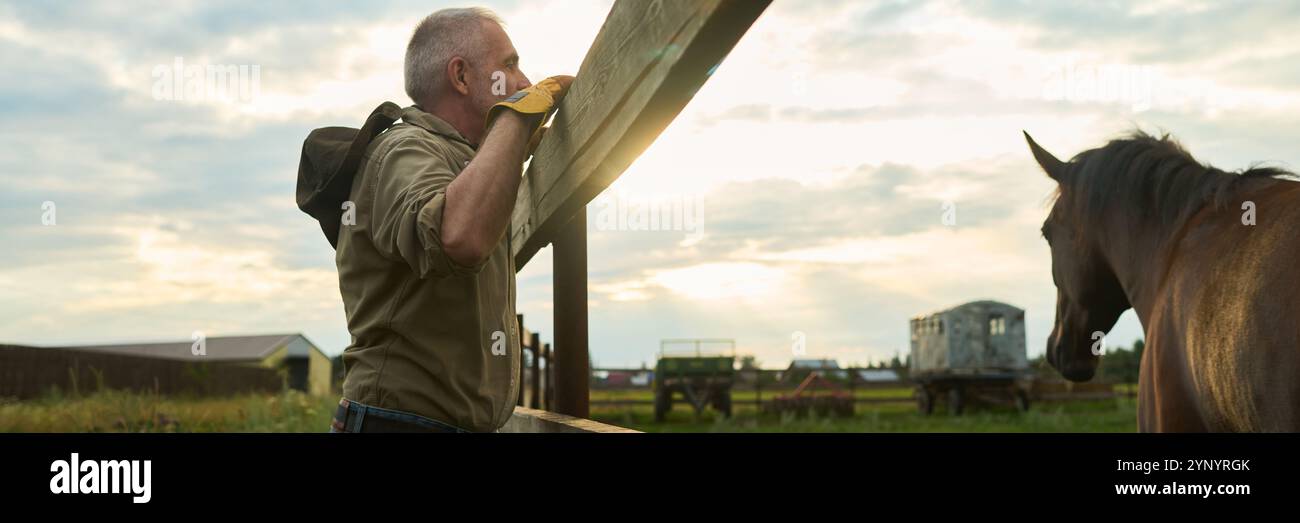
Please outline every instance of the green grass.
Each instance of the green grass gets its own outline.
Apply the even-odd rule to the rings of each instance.
[[[294,391],[277,394],[251,394],[217,398],[156,396],[152,394],[117,391],[102,391],[84,395],[68,396],[52,393],[36,400],[0,400],[0,432],[325,432],[336,405],[337,396],[310,396]],[[1036,403],[1027,414],[1000,407],[979,407],[955,417],[942,413],[942,403],[931,416],[921,416],[912,403],[859,404],[851,418],[797,419],[786,416],[760,414],[750,405],[736,404],[734,417],[728,420],[707,409],[699,418],[680,400],[663,424],[654,422],[652,405],[618,406],[593,406],[591,417],[597,421],[649,432],[1112,432],[1132,432],[1136,430],[1136,401],[1122,396],[1113,400]],[[648,390],[593,391],[592,400],[653,398]],[[910,398],[911,389],[862,389],[855,391],[858,397]],[[736,391],[735,400],[753,399],[752,392]],[[764,390],[763,398],[771,398],[773,392]]]
[[[649,405],[619,406],[592,406],[591,418],[601,422],[649,432],[1017,432],[1136,432],[1136,402],[1131,398],[1121,397],[1111,400],[1034,403],[1028,412],[1022,413],[1006,407],[983,406],[974,408],[959,417],[941,413],[943,405],[937,405],[935,415],[921,416],[913,403],[857,404],[855,416],[846,418],[798,418],[760,413],[751,405],[735,405],[733,418],[727,419],[708,408],[698,417],[688,405],[679,400],[662,424],[653,421],[653,407]],[[592,391],[592,399],[650,399],[649,391]],[[911,389],[871,389],[855,391],[857,397],[879,397],[910,398]],[[733,395],[734,400],[752,399],[752,392],[738,391]],[[772,395],[764,392],[765,399]]]
[[[652,401],[654,396],[652,390],[648,388],[642,389],[593,389],[590,394],[591,400],[629,400]],[[854,390],[854,396],[858,398],[899,398],[912,399],[913,389],[909,387],[888,387],[886,388],[861,388]],[[756,391],[737,389],[732,392],[733,401],[753,401],[757,395]],[[790,394],[793,389],[766,389],[761,392],[761,396],[766,400],[780,394]]]
[[[65,396],[55,392],[38,399],[20,401],[0,400],[0,432],[326,432],[339,397],[309,396],[297,391],[288,391],[278,394],[250,394],[225,397],[171,397],[142,393],[107,390],[79,396]]]

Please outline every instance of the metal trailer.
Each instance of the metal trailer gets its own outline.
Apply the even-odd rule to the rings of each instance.
[[[662,339],[654,375],[654,395],[655,421],[660,423],[671,409],[675,393],[679,394],[694,408],[697,415],[702,414],[704,408],[710,405],[725,416],[730,417],[732,413],[731,390],[735,380],[735,341],[731,339]],[[703,351],[703,345],[724,345],[728,347],[721,353]],[[685,345],[692,348],[685,350],[669,351],[667,347]]]
[[[971,302],[910,320],[911,357],[910,376],[916,386],[915,395],[919,412],[928,415],[933,411],[936,401],[943,398],[951,415],[960,415],[967,405],[977,400],[993,403],[1010,404],[1022,412],[1029,409],[1028,382],[1031,376],[1026,351],[1024,323],[1024,310],[1005,303],[986,300]]]

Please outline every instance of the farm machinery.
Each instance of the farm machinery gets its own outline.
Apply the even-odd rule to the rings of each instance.
[[[661,423],[672,407],[675,396],[679,395],[700,415],[706,407],[711,406],[717,411],[728,417],[732,414],[731,390],[734,383],[735,371],[735,341],[730,339],[663,339],[655,368],[653,387],[654,393],[654,420]],[[705,351],[704,346],[726,346],[722,353]],[[683,345],[692,349],[682,350]]]
[[[808,374],[800,384],[791,394],[779,395],[772,400],[764,404],[764,410],[769,413],[776,414],[790,413],[797,417],[805,417],[811,414],[821,417],[837,416],[842,417],[851,417],[854,413],[854,398],[850,393],[845,391],[837,384],[822,376],[821,372],[815,371]]]

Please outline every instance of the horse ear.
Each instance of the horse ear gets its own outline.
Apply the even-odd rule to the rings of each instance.
[[[1037,162],[1049,177],[1060,182],[1066,170],[1066,164],[1058,159],[1049,152],[1037,144],[1027,132],[1022,130],[1034,157]]]

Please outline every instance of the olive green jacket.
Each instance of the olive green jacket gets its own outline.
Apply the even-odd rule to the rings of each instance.
[[[475,148],[446,122],[413,106],[402,110],[402,121],[371,141],[349,194],[355,215],[352,220],[345,214],[338,241],[336,263],[352,342],[343,355],[346,373],[342,392],[347,399],[365,404],[413,413],[474,431],[493,431],[504,425],[512,413],[519,392],[520,340],[515,310],[515,269],[508,233],[480,266],[460,266],[445,254],[440,237],[446,188],[475,155]]]

